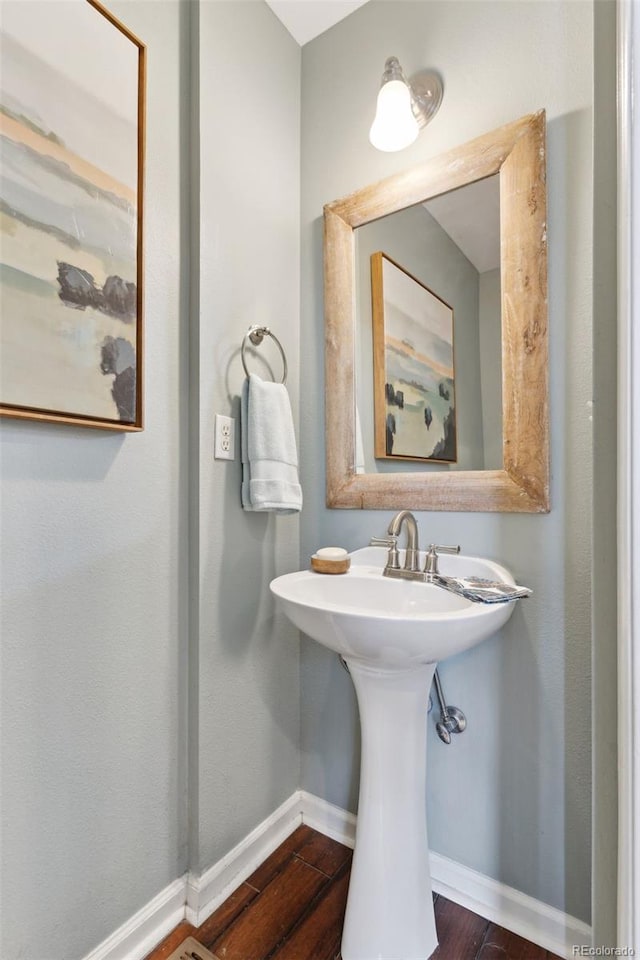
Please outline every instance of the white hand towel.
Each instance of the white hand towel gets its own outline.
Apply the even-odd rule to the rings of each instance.
[[[250,511],[271,511],[284,514],[299,512],[302,506],[302,492],[298,475],[298,461],[290,402],[286,387],[282,384],[265,381],[253,374],[243,385],[241,401],[242,500],[243,509]]]

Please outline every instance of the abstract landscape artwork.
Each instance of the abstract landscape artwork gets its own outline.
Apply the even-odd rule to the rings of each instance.
[[[64,422],[113,429],[142,429],[142,206],[145,46],[94,0],[68,0],[64,3],[34,2],[3,5],[0,86],[0,411],[4,416]]]
[[[453,321],[453,309],[428,288],[381,251],[371,256],[374,375],[375,457],[450,463],[457,462]]]

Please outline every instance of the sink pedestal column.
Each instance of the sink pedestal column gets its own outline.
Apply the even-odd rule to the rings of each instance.
[[[432,898],[426,816],[426,761],[428,696],[436,664],[415,664],[408,668],[378,668],[347,658],[359,705],[362,740],[362,752],[356,840],[342,942],[342,960],[426,960],[438,946]]]

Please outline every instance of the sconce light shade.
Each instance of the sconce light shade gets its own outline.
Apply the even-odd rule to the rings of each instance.
[[[420,131],[436,113],[442,100],[442,84],[437,74],[425,71],[418,74],[407,83],[397,57],[389,57],[386,62],[378,96],[376,114],[368,136],[372,145],[381,151],[392,152],[403,149],[415,141]]]
[[[418,124],[414,116],[411,104],[411,92],[405,82],[401,80],[392,80],[383,84],[378,94],[376,114],[369,135],[370,143],[379,150],[389,152],[401,150],[408,146],[416,140],[419,132]]]

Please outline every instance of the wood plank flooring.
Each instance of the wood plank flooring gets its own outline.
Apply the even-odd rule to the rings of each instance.
[[[147,960],[164,960],[189,936],[193,936],[220,960],[340,960],[340,942],[347,895],[352,850],[303,825],[298,828],[198,929],[184,921],[148,956]],[[436,960],[560,960],[557,956],[437,895],[434,899],[439,946],[433,956]]]

